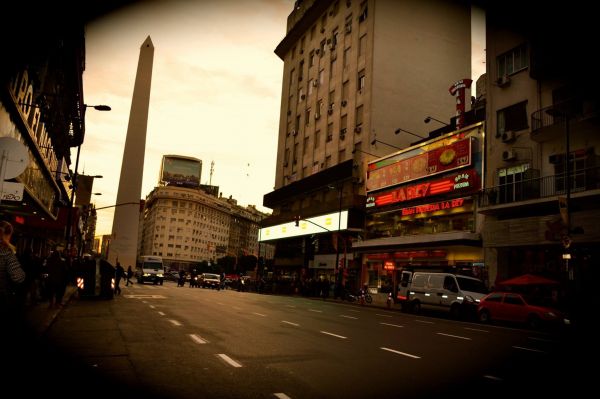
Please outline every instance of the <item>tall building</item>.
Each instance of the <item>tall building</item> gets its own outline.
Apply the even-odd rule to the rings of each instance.
[[[147,124],[149,107],[154,48],[149,35],[140,48],[137,72],[134,87],[122,163],[112,230],[112,239],[108,256],[111,263],[116,265],[117,259],[121,264],[135,266],[137,262],[137,253],[139,228],[140,208],[139,203],[141,196]]]
[[[142,237],[139,248],[140,255],[161,255],[166,266],[175,270],[186,269],[201,262],[209,262],[214,265],[218,259],[227,256],[239,258],[248,255],[259,256],[258,239],[258,223],[267,216],[253,206],[241,207],[233,197],[226,198],[216,195],[219,187],[200,185],[201,169],[201,160],[191,157],[172,155],[165,155],[163,161],[158,185],[147,197],[144,210]]]
[[[456,101],[447,91],[454,82],[471,76],[470,35],[470,7],[460,2],[434,1],[344,1],[318,0],[314,1],[298,1],[288,18],[287,33],[274,51],[283,61],[283,82],[274,191],[265,195],[263,205],[273,209],[273,215],[262,223],[261,239],[276,244],[275,266],[280,274],[290,274],[298,277],[324,275],[333,278],[340,266],[346,279],[357,282],[361,263],[354,260],[351,243],[364,240],[365,180],[368,162],[395,149],[407,147],[423,129],[426,115],[447,119],[455,113]]]
[[[572,303],[578,300],[577,313],[584,314],[594,299],[592,283],[598,279],[598,269],[600,233],[600,123],[600,93],[595,64],[589,61],[589,38],[595,35],[594,13],[574,5],[560,11],[549,7],[530,9],[516,1],[501,6],[489,6],[486,11],[487,82],[488,132],[486,143],[487,166],[484,193],[480,210],[486,217],[483,231],[485,260],[492,273],[492,282],[498,282],[525,273],[540,274],[561,282],[561,295]],[[556,29],[554,21],[578,21],[567,29]],[[517,10],[518,18],[505,19],[506,7]]]

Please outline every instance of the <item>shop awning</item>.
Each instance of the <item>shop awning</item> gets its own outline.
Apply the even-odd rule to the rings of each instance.
[[[454,242],[466,243],[472,245],[481,245],[481,235],[478,233],[464,232],[452,232],[433,234],[423,234],[411,236],[388,237],[366,240],[358,242],[354,242],[352,246],[353,250],[367,250],[379,248],[422,245],[427,245]]]

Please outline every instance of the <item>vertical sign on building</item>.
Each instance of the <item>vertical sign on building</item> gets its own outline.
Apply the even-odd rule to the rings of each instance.
[[[461,79],[453,84],[449,89],[450,94],[456,98],[456,113],[457,121],[456,126],[457,130],[463,128],[465,123],[464,119],[465,107],[465,89],[471,88],[472,80],[470,79]]]

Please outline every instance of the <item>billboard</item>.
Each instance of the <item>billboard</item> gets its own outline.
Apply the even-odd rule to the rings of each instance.
[[[200,184],[202,161],[196,158],[190,157],[171,155],[164,155],[162,161],[160,175],[160,181],[168,185],[173,185],[194,188],[198,188]]]
[[[348,228],[348,210],[337,212],[299,220],[297,227],[294,221],[264,228],[259,229],[259,242],[299,236],[316,234],[321,233],[344,230]]]

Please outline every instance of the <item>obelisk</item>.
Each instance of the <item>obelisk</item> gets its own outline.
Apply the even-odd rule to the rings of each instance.
[[[129,265],[135,269],[137,255],[138,233],[140,222],[140,204],[142,185],[146,136],[150,97],[154,49],[150,36],[148,36],[141,46],[132,100],[120,175],[119,184],[112,228],[112,235],[108,251],[108,261],[115,266],[117,259],[126,270]]]

